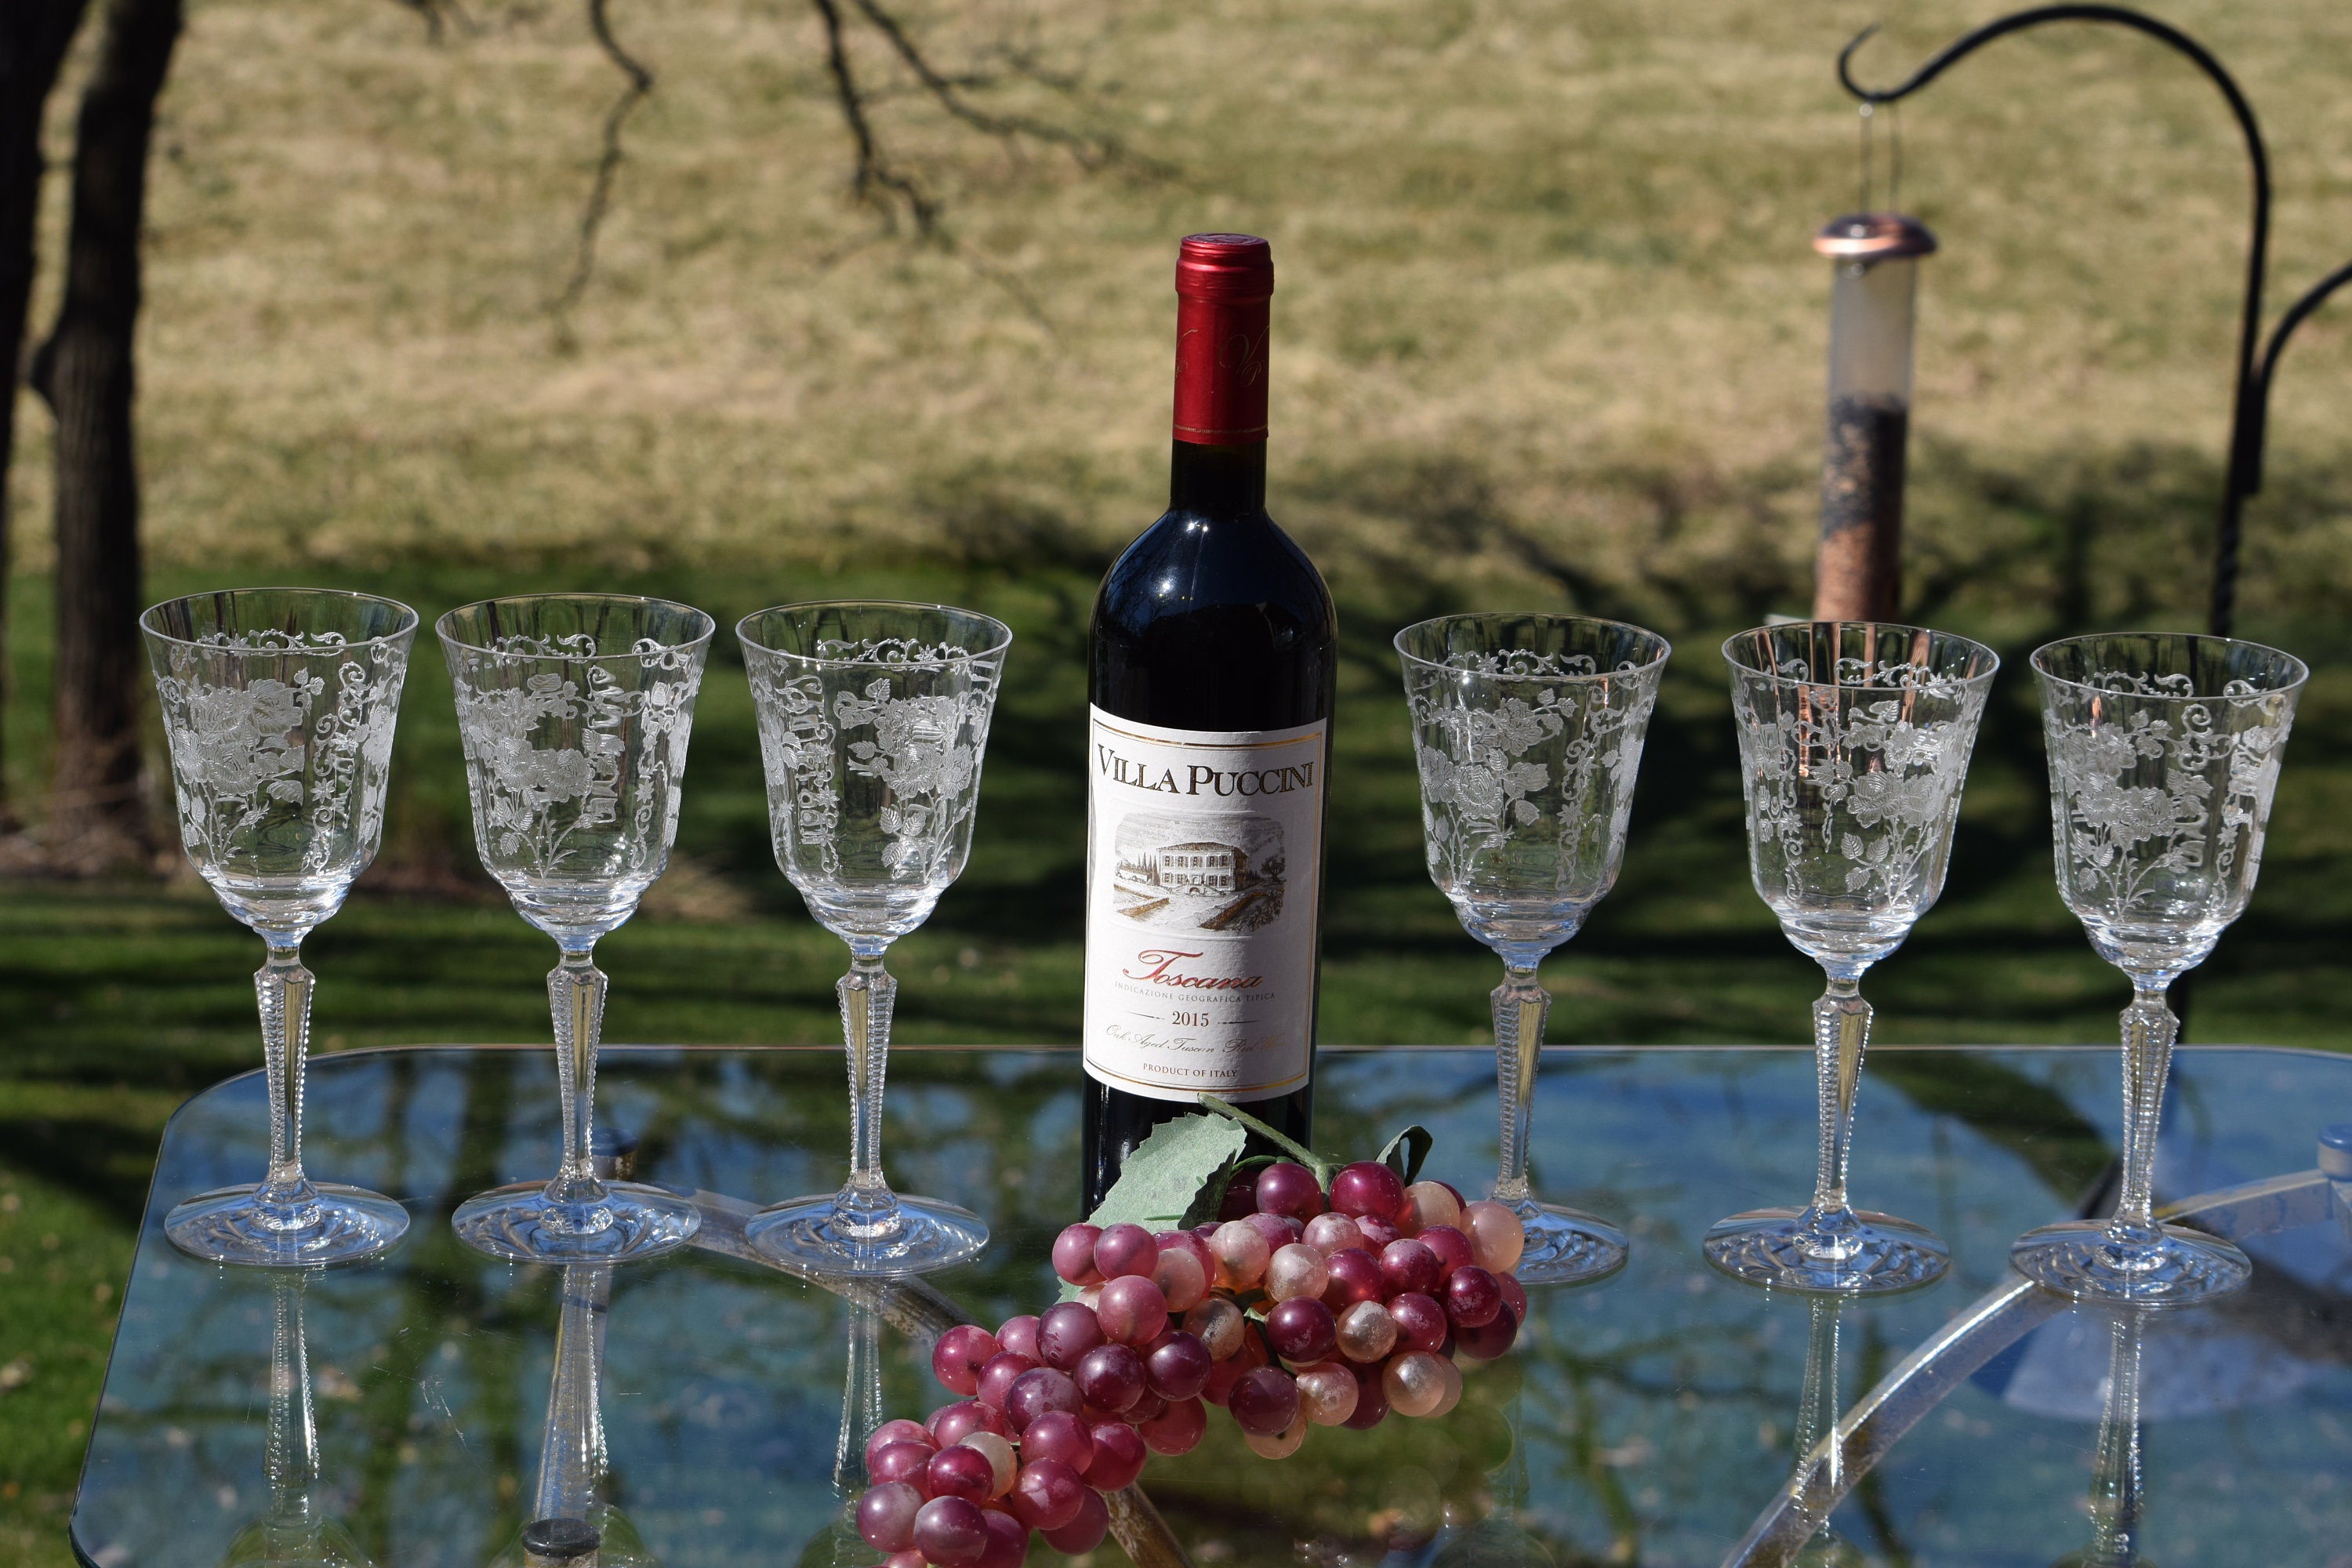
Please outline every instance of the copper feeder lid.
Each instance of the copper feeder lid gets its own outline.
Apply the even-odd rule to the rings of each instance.
[[[1872,261],[1931,254],[1938,247],[1936,238],[1923,224],[1906,215],[1881,212],[1845,215],[1832,220],[1814,235],[1811,247],[1820,254],[1835,258]]]

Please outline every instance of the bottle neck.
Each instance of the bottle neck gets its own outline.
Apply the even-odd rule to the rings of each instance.
[[[1234,445],[1207,445],[1179,440],[1172,443],[1170,510],[1234,519],[1265,514],[1265,443],[1262,441]]]

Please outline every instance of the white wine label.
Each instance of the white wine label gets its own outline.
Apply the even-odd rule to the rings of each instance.
[[[1231,1100],[1264,1100],[1296,1090],[1309,1076],[1321,861],[1327,722],[1276,731],[1202,732],[1145,725],[1090,708],[1088,851],[1083,1049],[1087,1069],[1107,1084],[1150,1098],[1181,1101],[1202,1090]]]

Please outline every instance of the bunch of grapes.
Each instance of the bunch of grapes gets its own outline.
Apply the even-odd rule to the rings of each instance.
[[[897,1419],[877,1429],[865,1450],[871,1486],[856,1505],[857,1531],[896,1568],[1021,1568],[1033,1529],[1065,1554],[1092,1551],[1108,1529],[1104,1495],[1132,1484],[1150,1454],[1182,1455],[1205,1436],[1209,1404],[1225,1406],[1258,1455],[1279,1459],[1297,1450],[1310,1425],[1370,1428],[1388,1415],[1440,1416],[1460,1401],[1463,1379],[1454,1359],[1491,1360],[1509,1350],[1528,1310],[1525,1293],[1512,1274],[1525,1242],[1517,1215],[1496,1202],[1469,1203],[1442,1182],[1406,1183],[1387,1164],[1363,1161],[1335,1171],[1328,1194],[1307,1167],[1281,1162],[1228,1187],[1218,1223],[1154,1234],[1134,1224],[1069,1226],[1054,1242],[1053,1266],[1080,1299],[1006,1321],[994,1333],[966,1324],[941,1334],[931,1356],[935,1376],[961,1399],[939,1407],[925,1423]]]

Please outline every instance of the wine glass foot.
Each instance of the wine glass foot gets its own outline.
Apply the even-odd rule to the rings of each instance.
[[[272,1222],[278,1213],[256,1202],[254,1184],[221,1189],[187,1199],[170,1211],[163,1224],[168,1239],[184,1253],[213,1262],[258,1267],[314,1268],[361,1261],[379,1256],[398,1243],[409,1226],[409,1215],[398,1202],[363,1189],[335,1184],[315,1184],[316,1199],[309,1223],[290,1227]]]
[[[1531,1203],[1517,1208],[1526,1236],[1525,1247],[1514,1273],[1522,1285],[1566,1286],[1589,1282],[1612,1275],[1626,1266],[1628,1252],[1625,1237],[1612,1226],[1594,1216],[1561,1206]]]
[[[451,1217],[452,1228],[462,1241],[478,1251],[507,1261],[543,1263],[617,1262],[653,1258],[685,1245],[699,1229],[701,1216],[690,1201],[656,1187],[635,1183],[607,1183],[602,1206],[610,1222],[592,1230],[565,1224],[559,1209],[547,1199],[543,1182],[516,1184],[485,1192],[459,1205]]]
[[[2244,1251],[2222,1238],[2177,1226],[2158,1226],[2159,1239],[2137,1245],[2117,1242],[2108,1237],[2106,1221],[2088,1220],[2060,1223],[2029,1231],[2013,1244],[2010,1262],[2021,1275],[2046,1289],[2078,1299],[2157,1306],[2182,1305],[2210,1300],[2244,1288],[2252,1268]]]
[[[986,1224],[967,1209],[932,1199],[900,1197],[896,1204],[901,1223],[895,1233],[880,1237],[852,1236],[839,1224],[834,1194],[791,1201],[762,1212],[745,1224],[746,1241],[760,1256],[788,1268],[819,1275],[882,1278],[918,1275],[949,1268],[980,1254],[989,1240]]]
[[[1949,1266],[1948,1247],[1926,1227],[1874,1211],[1852,1211],[1852,1224],[1837,1231],[1835,1244],[1827,1247],[1809,1223],[1810,1208],[1773,1207],[1736,1215],[1710,1227],[1701,1248],[1708,1262],[1724,1272],[1753,1284],[1802,1293],[1860,1296],[1893,1294],[1925,1287],[1941,1277]]]

